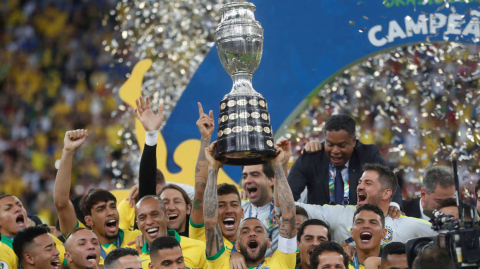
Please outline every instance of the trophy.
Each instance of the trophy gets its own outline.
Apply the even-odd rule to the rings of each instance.
[[[263,48],[263,29],[259,22],[255,20],[254,13],[256,8],[254,4],[247,2],[232,2],[222,6],[222,19],[216,31],[215,40],[219,57],[223,67],[230,75],[233,81],[231,92],[226,95],[220,103],[220,109],[217,139],[217,159],[226,158],[226,164],[233,165],[252,165],[261,163],[262,156],[271,157],[276,155],[272,129],[270,123],[270,116],[267,110],[267,101],[252,87],[252,75],[260,64]]]

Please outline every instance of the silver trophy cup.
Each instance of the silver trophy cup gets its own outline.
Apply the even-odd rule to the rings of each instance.
[[[226,158],[229,165],[254,165],[262,162],[262,156],[276,156],[275,148],[269,114],[267,110],[267,101],[252,87],[252,76],[260,64],[263,48],[263,29],[259,22],[255,20],[254,13],[256,8],[254,4],[246,2],[235,2],[224,5],[221,9],[223,13],[221,22],[216,30],[215,40],[219,57],[223,67],[232,77],[233,85],[231,90],[220,103],[220,112],[217,137],[217,159]]]

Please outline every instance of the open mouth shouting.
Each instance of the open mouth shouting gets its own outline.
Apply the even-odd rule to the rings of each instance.
[[[362,232],[360,235],[361,243],[369,243],[371,241],[372,237],[372,233],[370,232]]]
[[[226,230],[233,231],[235,230],[235,219],[232,217],[226,217],[223,221],[224,226]]]
[[[20,229],[26,228],[26,220],[24,215],[23,214],[19,214],[16,218],[16,223]]]
[[[257,241],[253,239],[251,239],[248,243],[247,245],[248,249],[252,251],[253,252],[254,252],[258,249],[259,245]]]
[[[150,228],[146,230],[147,233],[150,237],[155,238],[159,235],[159,228],[157,227],[153,228]]]
[[[342,165],[343,163],[343,156],[339,155],[341,156],[334,156],[330,155],[330,160],[332,164],[332,165],[337,166]]]
[[[366,202],[367,197],[366,193],[360,192],[358,192],[357,195],[357,205],[359,206],[363,206],[367,201]]]
[[[249,200],[250,199],[255,198],[257,196],[258,192],[258,188],[255,186],[250,186],[246,188]]]
[[[59,262],[59,260],[60,262],[59,257],[55,257],[51,260],[50,265],[51,263],[51,268],[54,269],[58,269]]]
[[[107,232],[112,233],[117,233],[118,231],[118,221],[114,219],[108,219],[105,224]]]
[[[88,254],[86,258],[87,260],[88,261],[94,263],[96,263],[97,255],[94,253],[90,253],[92,254]]]

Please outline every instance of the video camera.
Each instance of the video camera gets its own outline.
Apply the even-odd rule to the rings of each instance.
[[[472,220],[465,220],[464,215],[464,209],[463,202],[459,202],[460,198],[459,184],[457,166],[457,161],[453,159],[453,166],[456,189],[456,196],[459,215],[458,219],[453,216],[444,214],[437,210],[432,211],[433,219],[432,228],[439,233],[436,237],[425,237],[408,240],[406,244],[406,251],[409,268],[412,268],[413,262],[420,251],[435,247],[446,251],[454,262],[456,268],[480,268],[480,229],[476,227],[475,214],[470,214]]]

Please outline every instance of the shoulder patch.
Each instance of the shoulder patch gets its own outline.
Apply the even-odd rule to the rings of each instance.
[[[7,263],[3,262],[5,261],[0,261],[0,269],[10,269]]]

